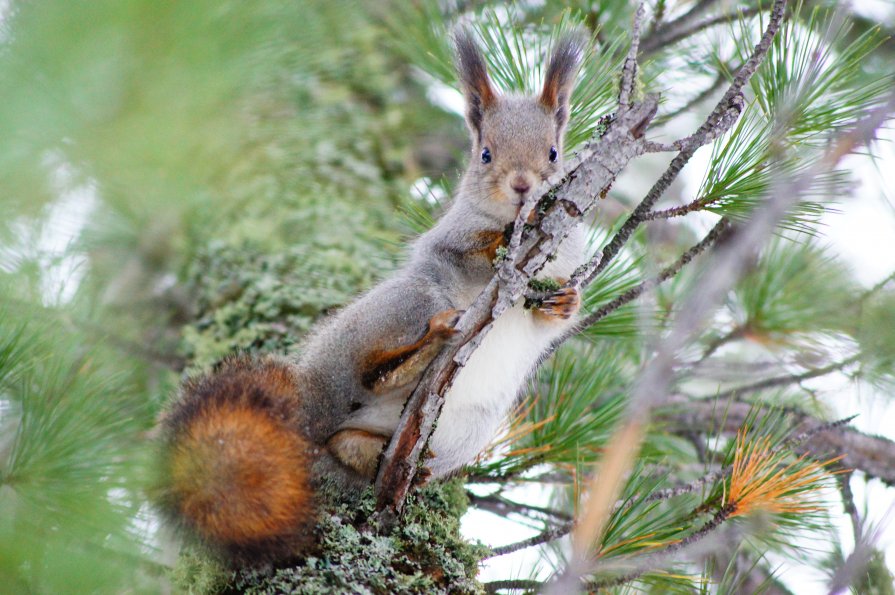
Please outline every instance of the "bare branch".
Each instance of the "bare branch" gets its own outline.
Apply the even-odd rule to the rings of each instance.
[[[635,91],[638,66],[637,59],[639,49],[642,24],[645,14],[644,2],[641,0],[635,13],[633,23],[630,48],[623,65],[618,102],[619,109],[628,109]]]
[[[694,23],[678,23],[674,21],[665,26],[660,28],[643,42],[641,51],[643,58],[656,53],[677,42],[692,36],[711,27],[754,16],[760,12],[759,7],[748,7],[733,12],[713,16]]]
[[[566,535],[570,532],[573,525],[569,522],[549,528],[539,534],[527,539],[500,547],[493,548],[491,555],[487,558],[502,556],[516,551],[550,542]]]
[[[834,362],[826,366],[815,368],[799,374],[788,374],[765,379],[738,387],[733,388],[705,398],[710,399],[727,399],[776,387],[797,384],[805,380],[820,377],[843,369],[850,365],[859,361],[861,354],[856,354],[837,362]]]

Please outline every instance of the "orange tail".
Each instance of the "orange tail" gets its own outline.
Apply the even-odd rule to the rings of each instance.
[[[314,497],[310,477],[311,459],[316,448],[300,433],[299,406],[299,389],[289,368],[281,362],[240,357],[228,360],[215,372],[188,381],[163,423],[164,439],[159,503],[164,512],[177,525],[222,555],[232,564],[252,564],[293,556],[308,543],[314,524]]]

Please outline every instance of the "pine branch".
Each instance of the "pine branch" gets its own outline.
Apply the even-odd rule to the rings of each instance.
[[[584,329],[592,326],[620,307],[632,301],[676,275],[697,256],[725,237],[730,230],[728,219],[722,218],[702,240],[683,253],[679,259],[664,269],[652,279],[646,280],[584,317],[570,334],[578,334]],[[566,340],[562,337],[559,342]]]
[[[669,488],[654,491],[639,501],[645,503],[667,500],[696,492],[710,485],[731,475],[733,468],[731,464],[710,472],[687,483]],[[550,527],[538,535],[510,544],[492,549],[491,557],[496,557],[552,541],[560,538],[568,534],[574,526],[570,521],[556,526]],[[855,416],[830,422],[820,423],[798,434],[793,433],[776,448],[771,452],[775,454],[780,452],[785,448],[794,448],[804,443],[818,434],[846,426]],[[633,506],[633,500],[625,500],[616,502],[614,510]],[[746,420],[736,430],[741,431]]]
[[[567,593],[577,589],[578,579],[588,568],[587,558],[590,546],[601,535],[609,514],[609,505],[616,499],[621,486],[620,478],[628,472],[633,461],[633,456],[642,441],[643,429],[651,409],[666,399],[678,352],[700,329],[709,313],[744,273],[755,250],[766,242],[776,226],[818,174],[834,167],[857,147],[870,141],[895,107],[895,93],[887,103],[871,112],[848,133],[837,139],[818,162],[798,176],[777,180],[770,185],[765,203],[722,249],[718,251],[706,273],[695,286],[685,307],[679,313],[672,327],[641,374],[632,391],[628,419],[611,439],[599,471],[590,485],[588,504],[573,536],[574,555],[566,570],[550,589],[556,593]],[[785,0],[775,2],[768,28],[743,69],[753,72],[769,48],[774,34],[779,28],[785,6]],[[735,80],[746,80],[738,75]]]
[[[767,27],[749,59],[741,66],[727,90],[720,100],[695,133],[672,144],[675,148],[680,147],[680,152],[672,161],[666,170],[599,255],[574,273],[573,282],[578,285],[586,285],[596,277],[617,255],[659,199],[678,176],[697,149],[726,132],[734,123],[743,109],[742,89],[749,81],[767,54],[783,18],[786,0],[775,0]]]
[[[842,465],[847,468],[858,470],[869,476],[878,478],[886,484],[895,486],[895,442],[884,437],[866,434],[837,422],[825,422],[801,411],[789,410],[797,419],[798,424],[814,429],[805,437],[795,436],[800,439],[791,445],[797,454],[807,454],[818,460],[823,460],[831,454],[844,454]],[[682,406],[679,410],[658,413],[658,420],[666,423],[672,432],[690,431],[694,428],[715,428],[719,432],[731,434],[736,432],[755,415],[757,404],[735,400],[719,401],[695,401],[681,398],[675,401]]]
[[[501,556],[534,546],[550,542],[569,534],[573,527],[573,523],[569,522],[557,526],[551,527],[539,534],[527,539],[507,545],[494,548],[488,558]]]
[[[659,565],[670,560],[683,551],[700,542],[713,533],[726,521],[730,518],[735,509],[735,505],[728,505],[721,508],[699,529],[682,540],[670,544],[660,549],[652,551],[648,554],[632,557],[631,561],[636,562],[634,570],[616,578],[586,582],[587,590],[597,590],[620,586],[638,579],[644,574],[653,570]]]

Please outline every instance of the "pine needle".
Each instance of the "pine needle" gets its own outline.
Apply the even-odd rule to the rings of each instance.
[[[772,448],[770,436],[766,436],[750,442],[746,439],[747,428],[738,431],[729,491],[723,498],[722,505],[732,507],[730,517],[743,516],[759,510],[775,514],[802,514],[822,511],[823,507],[818,502],[815,496],[822,487],[822,482],[829,466],[843,457],[836,457],[820,463],[806,460],[806,454],[783,467],[784,454]]]

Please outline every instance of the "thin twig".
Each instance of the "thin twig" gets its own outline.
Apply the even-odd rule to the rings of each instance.
[[[737,340],[746,335],[746,328],[738,325],[725,334],[713,340],[707,345],[699,359],[694,362],[689,367],[693,368],[702,363],[710,357],[719,349],[723,346],[729,343]]]
[[[670,26],[659,29],[655,34],[644,40],[642,47],[642,56],[649,56],[677,42],[690,37],[709,28],[741,19],[752,17],[760,12],[760,7],[748,7],[733,12],[713,16],[687,26]]]
[[[728,79],[728,73],[738,70],[727,65],[722,64],[714,81],[702,91],[688,101],[687,103],[671,112],[663,115],[656,119],[656,123],[664,123],[673,119],[683,113],[688,113],[696,106],[706,100],[721,88]]]
[[[752,383],[726,390],[704,398],[719,399],[726,399],[777,387],[800,383],[805,380],[820,377],[841,370],[850,365],[859,361],[861,354],[856,354],[849,357],[822,367],[812,369],[799,374],[787,374],[765,379]]]
[[[590,313],[579,322],[571,332],[576,334],[598,322],[617,309],[641,296],[644,292],[648,291],[676,275],[697,256],[723,238],[730,229],[729,221],[723,217],[701,241],[683,253],[681,257],[652,278],[644,281],[620,295],[611,301]]]
[[[515,513],[529,517],[533,517],[539,515],[550,517],[564,521],[570,521],[572,517],[568,513],[550,508],[516,502],[495,494],[483,496],[477,495],[467,490],[467,497],[472,505],[478,508],[503,515],[510,513]]]
[[[687,215],[689,213],[701,210],[710,203],[706,202],[704,198],[701,197],[687,204],[656,211],[652,211],[645,215],[644,220],[649,221],[660,219],[668,219]]]
[[[550,542],[566,535],[572,530],[573,524],[570,522],[548,528],[541,533],[530,538],[503,546],[493,548],[491,553],[487,558],[502,556],[511,553],[530,547]]]
[[[501,590],[524,590],[536,592],[545,584],[541,581],[526,579],[513,579],[509,580],[502,580],[487,582],[483,584],[486,593],[496,593]]]
[[[636,82],[638,66],[637,59],[639,49],[642,24],[645,14],[644,2],[641,0],[635,13],[633,22],[630,48],[623,65],[618,102],[619,109],[628,109],[636,87]]]

